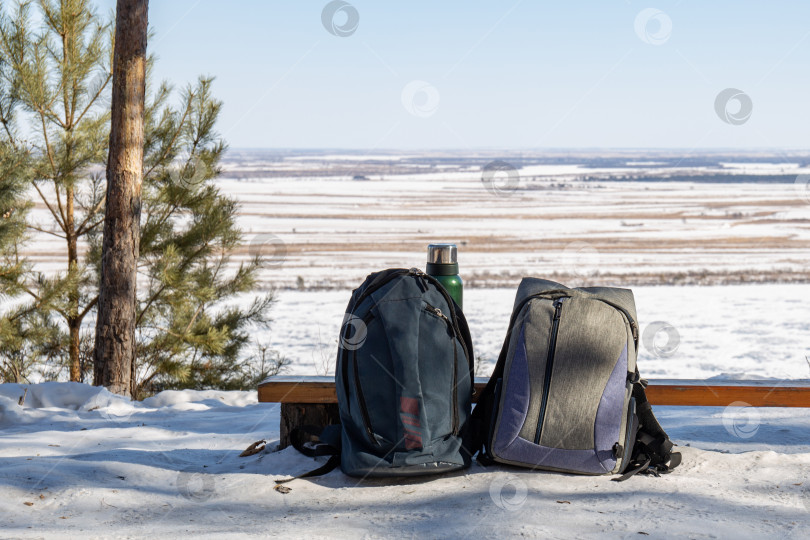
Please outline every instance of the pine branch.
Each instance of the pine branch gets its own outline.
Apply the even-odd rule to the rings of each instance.
[[[70,233],[69,228],[68,217],[62,203],[61,195],[60,190],[60,186],[54,178],[53,184],[56,197],[57,201],[57,205],[63,220],[65,233],[68,234]]]
[[[139,324],[143,317],[154,302],[158,300],[163,293],[168,287],[168,283],[163,283],[156,293],[151,296],[147,302],[146,305],[138,316],[136,321],[136,325]],[[179,267],[181,271],[185,270],[200,254],[208,248],[208,244],[206,243],[187,257]]]
[[[27,228],[43,233],[51,235],[61,239],[66,239],[66,236],[46,229],[44,229],[38,226],[30,224],[29,225],[28,223]]]
[[[104,219],[103,217],[91,225],[87,226],[86,228],[82,229],[78,232],[77,231],[77,235],[81,236],[93,231],[94,230],[99,226],[104,223]]]
[[[38,193],[41,199],[53,216],[57,223],[63,231],[67,234],[67,229],[64,223],[60,218],[60,214],[56,212],[42,192],[36,182],[35,180],[31,182],[35,189]],[[61,214],[61,207],[60,212]]]
[[[53,177],[57,179],[58,175],[56,165],[54,161],[53,155],[49,141],[48,135],[48,131],[45,122],[45,117],[44,112],[40,109],[39,111],[41,122],[47,157],[50,163],[52,170]]]
[[[9,141],[15,151],[19,151],[18,146],[17,148],[16,140],[11,131],[10,122],[4,117],[0,122],[3,126],[4,130],[6,133]]]
[[[204,304],[200,304],[189,321],[183,333],[186,334],[188,333],[196,321],[196,320],[199,315],[203,310],[204,306]]]
[[[187,117],[191,110],[192,106],[191,98],[189,99],[183,114],[176,130],[169,143],[165,148],[163,153],[159,159],[150,167],[143,176],[145,178],[149,177],[156,167],[162,163],[166,159],[183,129]]]
[[[86,315],[97,305],[99,298],[98,296],[95,296],[91,301],[78,316],[77,319],[81,321],[82,320],[83,320]]]
[[[102,219],[86,229],[85,228],[90,220],[99,212],[101,208],[104,204],[104,199],[100,199],[87,213],[86,217],[78,226],[76,234],[80,236],[84,235],[88,231],[93,229],[101,223],[103,222],[103,217]]]
[[[86,114],[101,95],[108,85],[112,78],[112,73],[108,73],[107,77],[102,85],[90,100],[82,112],[81,112],[76,120],[76,124],[80,123]]]
[[[69,106],[68,85],[63,82],[61,85],[62,89],[63,103],[63,110],[65,117],[65,130],[70,132],[72,128],[72,124],[70,121],[71,112]],[[62,66],[63,74],[68,71],[68,34],[63,25],[60,35],[62,39]]]

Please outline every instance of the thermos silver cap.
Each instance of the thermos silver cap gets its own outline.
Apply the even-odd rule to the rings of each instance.
[[[430,264],[453,264],[457,263],[457,247],[455,244],[444,243],[440,244],[429,244],[427,250],[428,254],[427,261]]]

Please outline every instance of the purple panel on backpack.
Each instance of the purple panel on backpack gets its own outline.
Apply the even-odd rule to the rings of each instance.
[[[517,439],[526,419],[530,400],[530,387],[524,329],[522,328],[519,336],[506,383],[501,392],[505,397],[501,406],[498,430],[493,442],[493,451],[500,456],[503,450]]]
[[[524,334],[521,330],[503,394],[504,396],[497,433],[493,442],[493,452],[499,458],[507,461],[546,468],[585,473],[602,474],[610,472],[616,466],[616,459],[613,453],[613,446],[619,439],[622,417],[624,413],[625,384],[627,369],[627,345],[623,350],[609,378],[602,396],[595,420],[595,449],[570,450],[540,446],[519,437],[528,412],[530,397],[530,384]]]
[[[626,382],[628,363],[628,350],[626,344],[609,378],[599,404],[596,416],[594,438],[597,455],[607,471],[611,471],[615,467],[617,460],[613,452],[613,445],[620,441],[621,424],[626,413],[624,405],[626,394]]]
[[[611,471],[605,469],[594,450],[590,449],[584,450],[573,450],[553,448],[537,445],[518,437],[507,447],[496,453],[499,458],[532,466],[585,473],[602,474]]]

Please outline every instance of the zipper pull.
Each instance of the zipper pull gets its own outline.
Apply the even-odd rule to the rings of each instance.
[[[408,275],[415,277],[418,286],[423,294],[429,290],[428,284],[426,278],[426,274],[419,269],[414,267],[409,269]]]
[[[565,297],[560,297],[562,298],[559,298],[554,302],[555,312],[554,316],[554,320],[559,320],[561,317],[562,306],[564,298]]]
[[[448,322],[449,322],[449,320],[447,316],[443,314],[443,313],[440,308],[434,307],[428,304],[426,304],[425,309],[429,312]]]

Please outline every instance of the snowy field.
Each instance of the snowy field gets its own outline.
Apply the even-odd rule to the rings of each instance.
[[[522,275],[543,275],[570,284],[715,284],[757,282],[810,282],[810,170],[795,163],[727,163],[720,170],[698,167],[642,168],[600,168],[575,165],[533,165],[483,182],[480,167],[450,172],[430,169],[420,174],[370,175],[354,181],[352,176],[308,176],[305,161],[261,162],[238,171],[226,168],[217,186],[241,203],[239,222],[248,243],[234,258],[234,265],[259,253],[270,263],[262,276],[263,287],[351,289],[371,271],[391,267],[424,267],[426,244],[445,241],[458,243],[461,272],[469,287],[515,287]],[[65,257],[60,239],[41,232],[33,236],[26,254],[44,272],[61,269]],[[728,177],[726,183],[655,181],[598,181],[602,175],[697,175],[721,172]],[[769,175],[795,176],[798,182],[775,183],[733,182],[734,175]],[[37,198],[33,216],[44,229],[49,229],[48,210]],[[289,175],[263,178],[260,173]]]
[[[731,174],[804,176],[810,171],[799,163],[726,163],[712,167],[627,163],[627,167],[596,168],[583,165],[534,165],[520,169],[517,177],[482,183],[481,167],[419,165],[420,156],[402,166],[403,156],[364,156],[323,155],[272,160],[247,158],[227,162],[219,186],[241,203],[239,220],[249,242],[233,260],[234,265],[260,253],[270,262],[260,279],[262,290],[278,290],[271,331],[254,337],[291,360],[287,374],[332,374],[339,329],[351,291],[372,271],[390,267],[424,267],[426,244],[441,241],[457,242],[465,292],[465,312],[471,327],[480,376],[488,375],[500,350],[520,276],[553,278],[568,285],[614,285],[634,288],[643,339],[638,364],[644,378],[810,379],[810,194],[807,182],[603,181],[609,176]],[[359,481],[336,471],[314,481],[294,480],[287,495],[274,490],[273,480],[313,469],[317,464],[289,449],[277,453],[279,406],[256,403],[256,392],[166,392],[134,404],[95,388],[71,383],[30,384],[23,407],[17,404],[24,391],[21,385],[0,384],[0,538],[196,537],[267,536],[294,538],[575,537],[810,538],[810,409],[656,408],[660,420],[684,453],[684,463],[675,473],[661,478],[638,477],[620,485],[604,477],[580,477],[474,465],[470,470],[436,479]],[[45,273],[63,268],[64,246],[45,233],[33,236],[26,255]],[[241,459],[237,454],[259,438],[269,441],[263,453]],[[41,204],[32,212],[47,230],[46,208]],[[391,170],[379,168],[382,159],[391,159]]]
[[[382,180],[354,181],[339,178],[235,180],[222,179],[221,188],[243,202],[241,224],[251,241],[246,254],[260,253],[273,262],[264,279],[275,286],[319,288],[352,287],[372,269],[419,266],[425,263],[425,245],[435,241],[457,242],[462,275],[470,286],[514,286],[522,275],[542,273],[570,283],[715,284],[755,281],[810,281],[810,199],[793,184],[704,184],[685,182],[577,182],[551,166],[546,176],[523,180],[514,190],[494,193],[481,182],[480,173],[406,176]]]
[[[810,313],[807,302],[810,297],[810,284],[759,284],[753,285],[699,286],[633,286],[642,338],[638,363],[643,376],[650,378],[677,378],[702,379],[714,377],[735,378],[759,377],[781,379],[810,379]],[[337,350],[337,337],[351,292],[347,291],[280,291],[272,315],[274,320],[269,336],[261,339],[291,361],[290,374],[315,375],[332,374]],[[515,289],[467,289],[465,293],[464,306],[479,363],[478,374],[485,377],[491,372],[503,342],[514,300]]]
[[[611,482],[609,477],[584,477],[475,465],[469,470],[445,476],[405,480],[358,480],[336,471],[317,479],[292,481],[287,495],[274,490],[274,480],[311,470],[318,464],[290,449],[271,452],[278,440],[278,405],[256,403],[256,392],[165,392],[134,405],[97,388],[71,383],[47,383],[29,387],[24,408],[16,404],[24,389],[18,385],[0,384],[0,538],[158,538],[194,536],[200,538],[253,537],[314,538],[440,538],[524,536],[534,538],[808,538],[810,507],[810,411],[798,409],[657,408],[659,419],[683,452],[684,462],[674,473],[660,478],[636,477],[624,483]],[[269,440],[265,452],[249,457],[237,457],[249,444],[260,439]]]

